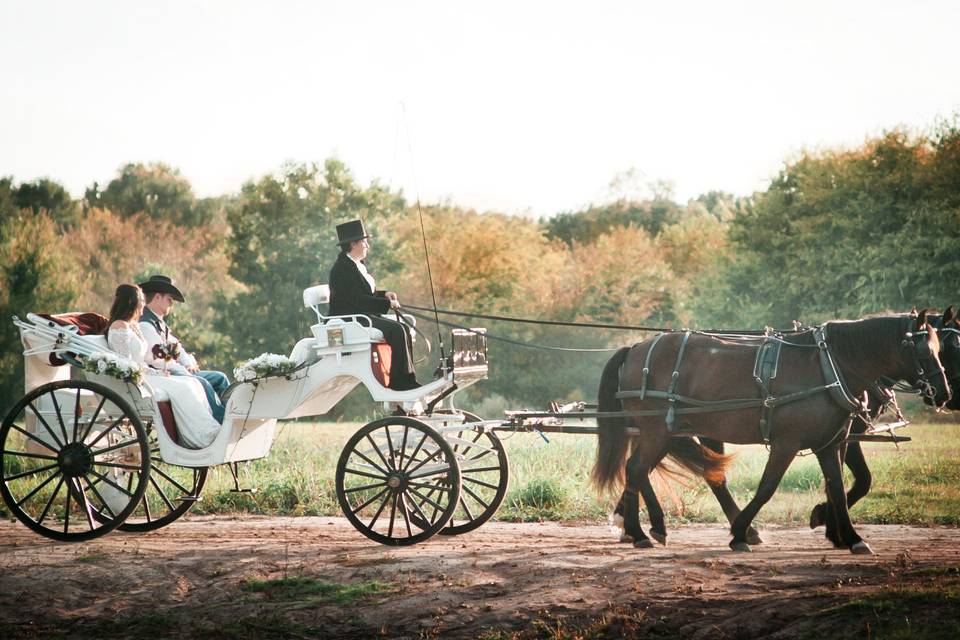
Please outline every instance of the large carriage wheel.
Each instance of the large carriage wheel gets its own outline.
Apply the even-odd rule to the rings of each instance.
[[[389,417],[372,422],[358,430],[345,445],[339,460],[336,473],[336,490],[339,503],[346,517],[359,531],[372,540],[389,545],[408,545],[423,541],[440,531],[457,509],[461,485],[460,471],[452,448],[440,434],[426,424],[408,417]]]
[[[151,469],[148,486],[135,509],[118,528],[126,532],[147,532],[166,526],[188,512],[199,498],[207,476],[208,467],[192,468],[169,464],[162,460],[155,425],[149,434]],[[126,482],[132,481],[132,477],[127,476]]]
[[[445,432],[446,439],[452,446],[460,467],[462,486],[457,510],[444,528],[440,531],[440,535],[457,535],[474,530],[487,521],[496,513],[506,494],[509,480],[508,459],[506,451],[500,439],[492,432],[483,432],[469,429],[456,432]],[[469,412],[462,412],[467,422],[481,422],[481,418]]]
[[[24,524],[41,535],[60,541],[81,541],[99,537],[117,527],[133,512],[143,495],[149,481],[150,462],[147,435],[139,416],[119,394],[101,385],[86,381],[70,380],[51,383],[32,390],[11,409],[0,427],[0,491],[8,508]],[[115,481],[119,472],[129,480],[123,485]]]

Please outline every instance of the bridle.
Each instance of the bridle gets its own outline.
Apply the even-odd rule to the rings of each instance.
[[[936,355],[931,351],[927,336],[931,330],[936,335],[937,330],[931,326],[929,330],[925,329],[906,332],[900,346],[908,353],[908,360],[916,378],[911,383],[911,388],[930,400],[935,407],[937,390],[931,379],[935,376],[946,378],[945,370]],[[950,391],[948,387],[947,392],[949,401]]]

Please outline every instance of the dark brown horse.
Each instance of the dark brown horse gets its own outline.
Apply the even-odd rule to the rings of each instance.
[[[930,401],[940,406],[950,398],[949,387],[937,357],[939,344],[923,313],[919,316],[890,316],[850,322],[830,322],[817,329],[784,337],[778,364],[779,372],[762,394],[754,378],[758,347],[702,333],[666,334],[617,353],[607,365],[602,376],[599,401],[600,411],[627,411],[630,418],[600,418],[598,451],[592,477],[598,488],[612,490],[625,481],[624,500],[625,534],[638,547],[653,545],[640,528],[638,494],[643,495],[656,539],[666,540],[663,513],[649,480],[649,472],[668,455],[709,480],[722,479],[727,458],[702,447],[689,437],[695,435],[719,441],[747,444],[769,441],[771,453],[756,496],[744,510],[733,517],[731,548],[749,551],[748,531],[753,518],[773,493],[788,465],[799,451],[809,448],[818,455],[838,524],[838,534],[844,546],[855,552],[870,552],[849,522],[840,469],[839,447],[850,425],[851,415],[860,410],[856,400],[882,375],[928,388]],[[760,404],[773,408],[768,432],[760,428],[760,420],[771,416]],[[627,426],[635,427],[637,435],[628,436]]]

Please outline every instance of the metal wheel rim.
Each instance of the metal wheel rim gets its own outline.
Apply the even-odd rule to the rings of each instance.
[[[410,545],[426,540],[440,531],[456,510],[460,492],[460,472],[453,449],[440,434],[424,423],[407,417],[390,417],[370,423],[356,432],[344,447],[338,462],[336,477],[337,496],[343,513],[355,528],[368,538],[386,545]],[[435,483],[444,485],[429,498],[424,495]],[[418,522],[409,516],[418,513]],[[429,512],[424,512],[423,505],[429,507]]]
[[[96,538],[116,528],[135,508],[149,481],[150,463],[146,432],[138,415],[119,394],[99,384],[80,380],[66,380],[43,385],[25,395],[8,413],[0,427],[0,492],[8,509],[24,524],[39,534],[59,541],[80,541]],[[132,478],[129,487],[119,486],[110,478],[119,469]],[[103,496],[110,492],[119,496],[115,501]],[[99,512],[110,514],[109,518],[94,517]]]

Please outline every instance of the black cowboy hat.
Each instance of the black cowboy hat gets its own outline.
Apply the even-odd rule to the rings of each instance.
[[[370,237],[366,232],[362,220],[356,219],[336,225],[336,229],[339,245],[346,245],[352,242],[361,240]]]
[[[181,302],[185,301],[182,293],[173,283],[170,277],[162,275],[153,275],[145,282],[140,283],[138,285],[145,294],[154,292],[158,293],[171,294],[175,300]]]

